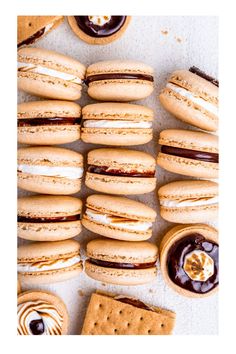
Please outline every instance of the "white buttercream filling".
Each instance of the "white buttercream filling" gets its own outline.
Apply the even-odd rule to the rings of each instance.
[[[150,222],[146,222],[135,220],[134,221],[118,222],[113,221],[111,216],[104,214],[94,212],[89,209],[86,210],[86,215],[92,220],[99,223],[106,225],[110,225],[111,226],[116,227],[127,230],[138,231],[147,231],[152,227],[152,223]]]
[[[194,250],[185,256],[183,269],[186,273],[192,280],[197,281],[207,281],[214,273],[214,262],[212,258],[205,252],[201,250]],[[188,265],[188,261],[192,265],[190,266]]]
[[[47,264],[51,262],[49,261],[40,261],[33,263],[19,263],[17,266],[17,271],[21,273],[28,272],[34,272],[52,270],[62,269],[68,267],[72,266],[80,262],[80,257],[81,256],[77,255],[70,258],[60,259],[56,260],[52,260],[52,264]],[[34,264],[38,262],[38,265]],[[45,263],[45,264],[42,263],[46,262]]]
[[[101,16],[95,15],[97,16],[88,16],[90,22],[91,22],[95,25],[103,27],[101,26],[103,26],[111,20],[111,16]]]
[[[201,199],[201,197],[196,197],[196,199],[193,198],[193,200],[186,200],[186,199],[182,201],[174,200],[166,200],[160,199],[160,205],[166,207],[171,207],[175,208],[182,207],[186,207],[203,206],[217,204],[218,202],[218,196],[217,196],[206,199]]]
[[[133,121],[112,120],[111,120],[85,120],[84,123],[84,127],[89,128],[142,128],[140,129],[151,128],[152,126],[152,122],[142,121],[137,122]]]
[[[83,173],[83,168],[81,167],[71,167],[49,166],[31,165],[20,164],[17,168],[19,172],[26,173],[36,175],[46,176],[55,177],[59,177],[71,179],[78,179],[82,177]]]
[[[31,63],[18,62],[17,64],[18,66],[18,70],[24,72],[32,72],[44,75],[50,76],[68,81],[73,83],[80,84],[82,83],[82,80],[78,77],[74,75],[68,73],[62,72],[52,69],[42,66],[33,64]]]
[[[218,107],[209,102],[208,102],[201,98],[194,96],[193,93],[187,90],[172,83],[167,83],[166,87],[169,88],[175,92],[197,104],[201,107],[205,109],[215,115],[218,116]]]

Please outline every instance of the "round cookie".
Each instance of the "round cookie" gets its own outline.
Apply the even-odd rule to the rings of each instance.
[[[34,195],[32,196],[22,197],[18,199],[17,212],[17,219],[18,217],[17,227],[18,237],[29,240],[36,241],[57,241],[72,238],[81,233],[81,226],[80,215],[82,211],[82,203],[80,199],[69,196]]]
[[[218,178],[218,162],[219,158],[218,151],[218,137],[210,134],[197,131],[171,129],[167,129],[160,133],[159,141],[158,141],[161,146],[161,150],[157,157],[157,164],[168,171],[188,176],[213,179]]]
[[[102,149],[97,149],[93,150],[88,153],[88,168],[86,174],[85,182],[86,186],[100,192],[114,194],[125,194],[127,195],[148,193],[154,190],[156,186],[155,169],[155,159],[150,155],[142,151],[119,149],[106,148]]]
[[[18,142],[22,144],[37,145],[52,145],[69,143],[80,139],[81,108],[79,105],[73,102],[54,100],[49,100],[45,101],[38,101],[26,102],[19,104],[17,109],[18,111],[17,115],[18,123]]]
[[[70,150],[62,148],[44,146],[42,147],[34,147],[20,148],[18,151],[18,163],[17,172],[18,180],[18,187],[30,191],[43,194],[64,195],[76,193],[81,189],[81,180],[83,173],[83,157],[80,153]]]
[[[117,146],[125,146],[145,144],[152,140],[153,134],[152,123],[154,115],[153,110],[147,107],[139,105],[123,103],[106,102],[106,103],[91,104],[83,107],[82,111],[83,125],[81,134],[81,138],[84,142],[89,143]]]
[[[150,66],[141,62],[129,60],[112,60],[108,61],[101,61],[90,65],[87,69],[85,82],[88,86],[88,95],[93,98],[100,101],[117,101],[124,102],[146,98],[153,92],[154,86],[154,77],[153,79],[154,71]]]
[[[94,239],[87,244],[87,254],[88,258],[85,263],[85,271],[88,276],[94,279],[102,282],[120,285],[136,285],[148,283],[156,279],[157,271],[155,263],[156,263],[158,256],[158,250],[156,246],[148,242],[130,242],[114,240],[98,239]]]
[[[20,294],[18,297],[17,310],[18,323],[17,326],[17,335],[64,335],[68,333],[69,320],[69,316],[66,307],[64,303],[59,297],[52,293],[38,290],[32,291],[31,290]]]
[[[142,203],[123,197],[104,195],[97,195],[96,194],[88,196],[86,203],[86,210],[83,216],[82,223],[87,229],[100,235],[119,240],[134,241],[141,241],[149,239],[152,235],[152,225],[156,217],[156,213],[153,209]]]
[[[105,45],[110,43],[116,40],[122,36],[126,30],[130,22],[131,18],[130,16],[67,16],[68,22],[73,31],[78,37],[84,41],[89,44],[101,45]]]

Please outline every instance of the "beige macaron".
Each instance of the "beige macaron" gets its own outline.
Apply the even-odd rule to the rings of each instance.
[[[18,142],[23,144],[36,145],[52,145],[69,143],[80,139],[81,106],[73,102],[54,100],[48,100],[46,101],[38,101],[26,102],[19,104],[17,110],[18,130]]]
[[[17,267],[19,279],[23,285],[28,286],[32,284],[46,284],[63,281],[78,276],[82,269],[82,264],[80,256],[80,244],[75,240],[70,239],[70,240],[57,241],[53,242],[34,242],[19,246],[18,251],[18,256]]]
[[[187,70],[178,70],[172,73],[165,88],[161,92],[159,98],[161,103],[165,109],[181,120],[202,129],[209,131],[216,131],[218,126],[218,87],[212,83],[213,79],[209,81],[197,74],[200,73],[204,74],[196,68],[197,69],[196,74]]]
[[[88,168],[85,181],[86,186],[100,192],[114,194],[125,194],[129,195],[134,194],[141,194],[148,193],[154,190],[156,186],[155,169],[155,159],[150,155],[141,151],[113,148],[105,148],[103,149],[97,149],[93,150],[88,153]]]
[[[81,189],[81,180],[83,173],[83,157],[80,153],[70,150],[62,148],[45,146],[46,147],[34,147],[20,148],[18,151],[18,164],[17,168],[18,184],[19,188],[34,192],[45,194],[57,194],[64,195],[76,193]]]
[[[162,275],[166,283],[176,292],[183,296],[195,298],[203,298],[214,294],[218,289],[219,266],[218,251],[219,253],[218,238],[218,233],[216,229],[206,224],[197,224],[193,225],[187,224],[172,227],[164,236],[160,245],[160,263]]]
[[[77,198],[69,196],[33,195],[35,196],[29,196],[18,198],[17,213],[18,221],[17,225],[18,237],[29,240],[36,241],[57,241],[72,238],[81,233],[81,226],[80,215],[82,211],[82,201]]]
[[[69,315],[65,304],[58,296],[47,291],[34,290],[30,290],[22,293],[18,296],[17,305],[17,318],[18,322],[17,327],[17,335],[65,335],[68,333],[69,321]]]
[[[154,77],[153,79],[154,71],[150,66],[141,62],[130,60],[112,60],[108,61],[101,61],[88,66],[86,74],[86,82],[88,86],[88,95],[97,100],[108,101],[129,101],[142,99],[148,97],[153,92],[154,86]]]
[[[87,244],[87,255],[88,259],[85,263],[85,271],[88,276],[94,279],[102,282],[120,285],[136,285],[143,284],[154,281],[156,279],[157,271],[155,263],[156,263],[158,256],[158,250],[156,245],[144,241],[142,242],[130,242],[114,240],[100,239],[94,239]]]
[[[94,194],[88,197],[86,203],[86,210],[83,216],[82,223],[87,229],[100,235],[119,240],[134,241],[141,241],[149,239],[152,235],[152,226],[156,216],[156,211],[145,204],[124,197]]]
[[[177,181],[169,183],[161,187],[158,191],[160,206],[160,214],[164,220],[176,223],[195,223],[212,221],[217,219],[218,213],[218,184],[212,181],[202,180],[187,180],[183,181]]]
[[[158,141],[161,146],[161,150],[157,157],[157,164],[161,167],[169,171],[183,175],[202,178],[216,179],[218,176],[218,161],[219,157],[218,152],[218,136],[198,131],[171,129],[167,129],[160,133],[159,141]]]
[[[152,140],[153,134],[152,123],[154,115],[153,110],[147,107],[139,105],[124,103],[112,103],[107,102],[103,103],[91,104],[83,107],[82,112],[83,124],[81,138],[84,142],[97,144],[119,146],[124,146],[145,144]]]
[[[73,101],[79,99],[81,96],[82,83],[85,73],[85,66],[78,61],[65,55],[52,51],[40,48],[28,48],[24,47],[18,50],[18,87],[19,89],[31,94],[48,98]]]

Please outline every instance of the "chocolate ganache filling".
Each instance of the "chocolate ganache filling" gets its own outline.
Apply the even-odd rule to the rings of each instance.
[[[218,284],[219,270],[218,253],[219,245],[209,240],[205,239],[205,237],[198,233],[194,233],[187,236],[181,239],[172,245],[169,250],[167,257],[167,267],[169,276],[172,281],[177,285],[185,289],[195,293],[203,294],[208,292],[215,288]],[[202,251],[213,260],[214,264],[214,272],[207,280],[203,281],[199,281],[191,279],[185,271],[184,268],[185,257],[194,251]],[[193,264],[193,268],[197,266],[196,264]]]
[[[31,36],[17,45],[17,48],[21,47],[23,45],[28,45],[33,43],[44,34],[45,30],[45,27],[41,29]]]
[[[76,22],[79,28],[85,33],[89,36],[97,38],[106,37],[110,36],[114,34],[120,30],[120,28],[124,25],[127,16],[111,16],[110,20],[102,25],[96,24],[92,22],[89,18],[89,16],[74,16]]]
[[[205,73],[205,72],[194,66],[189,68],[189,71],[201,77],[210,82],[216,86],[219,87],[219,81],[216,79]]]
[[[154,267],[156,262],[142,263],[132,263],[114,262],[106,261],[94,259],[95,258],[90,258],[89,261],[92,264],[97,265],[103,267],[109,268],[128,269],[145,269],[149,268]]]
[[[213,153],[202,151],[193,150],[189,149],[179,148],[170,146],[166,146],[164,144],[161,148],[161,152],[167,154],[180,157],[186,158],[203,161],[205,162],[218,163],[219,159],[219,155],[217,153]]]
[[[124,73],[103,73],[105,74],[100,74],[92,75],[88,76],[85,80],[85,84],[88,85],[90,85],[88,84],[95,81],[106,80],[118,80],[122,79],[133,80],[131,79],[138,80],[154,82],[154,79],[152,75],[135,73],[128,73],[130,74]]]
[[[17,123],[18,127],[36,126],[55,125],[80,125],[81,123],[81,118],[71,117],[50,117],[46,118],[34,118],[22,119],[18,119]]]
[[[75,221],[80,220],[80,214],[76,214],[78,215],[74,215],[55,217],[35,217],[33,218],[21,216],[18,215],[17,220],[18,222],[31,223],[47,223],[60,222]]]
[[[141,301],[135,298],[123,297],[119,297],[116,299],[115,297],[115,300],[120,301],[120,302],[128,304],[133,306],[139,308],[150,311],[154,311],[153,309]]]
[[[108,175],[111,176],[130,177],[154,177],[155,173],[155,171],[143,171],[142,173],[134,170],[128,171],[127,172],[123,170],[115,169],[113,169],[107,166],[101,166],[89,165],[88,170],[88,172],[98,174]]]

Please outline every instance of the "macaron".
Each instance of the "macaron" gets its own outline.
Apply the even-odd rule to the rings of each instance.
[[[81,180],[83,173],[83,157],[80,153],[67,149],[55,147],[45,146],[43,147],[32,147],[20,148],[18,151],[18,166],[17,164],[18,187],[25,190],[44,194],[65,195],[76,193],[81,189]]]
[[[100,45],[104,45],[112,42],[116,40],[122,36],[126,30],[130,22],[131,16],[68,16],[67,18],[70,26],[75,34],[81,39],[89,44]]]
[[[21,285],[19,279],[17,279],[17,294],[21,293]]]
[[[216,229],[208,225],[202,224],[189,225],[189,224],[174,226],[166,233],[161,242],[160,247],[160,263],[162,275],[166,283],[176,292],[183,296],[195,298],[202,298],[212,295],[218,290],[219,278],[219,256],[218,233]]]
[[[156,263],[158,256],[158,250],[156,245],[144,241],[142,242],[130,242],[114,240],[98,239],[94,239],[87,244],[87,256],[88,258],[85,262],[85,271],[88,276],[94,279],[102,282],[120,285],[136,285],[148,283],[154,281],[156,278],[157,272]]]
[[[33,145],[52,145],[69,143],[80,139],[81,109],[79,105],[73,102],[54,100],[48,100],[46,101],[38,101],[26,102],[19,104],[17,109],[18,139],[18,143]]]
[[[202,178],[214,179],[218,177],[218,162],[219,158],[218,151],[218,137],[210,134],[197,131],[183,130],[173,129],[163,130],[160,134],[159,142],[161,149],[157,157],[157,164],[161,167],[169,171],[183,175]]]
[[[120,149],[116,148],[94,149],[88,153],[88,170],[87,168],[85,183],[87,187],[100,192],[114,194],[125,194],[129,195],[134,194],[141,194],[148,193],[154,190],[156,186],[155,169],[155,159],[150,155],[141,151]]]
[[[36,241],[57,241],[72,238],[80,234],[81,230],[81,224],[80,217],[82,210],[82,203],[80,199],[69,196],[36,195],[32,196],[22,197],[18,199],[17,212],[17,225],[18,237],[29,240]]]
[[[23,47],[18,50],[18,88],[33,95],[40,96],[48,98],[73,101],[79,99],[81,96],[82,83],[85,73],[85,66],[78,61],[68,56],[52,51],[40,48],[31,48]]]
[[[100,235],[115,239],[129,241],[142,241],[148,239],[152,236],[152,225],[156,218],[156,211],[145,204],[124,197],[94,194],[89,196],[86,201],[86,210],[83,215],[82,222],[83,226],[89,230]]]
[[[63,301],[59,297],[52,293],[38,290],[29,290],[19,295],[17,301],[17,335],[65,335],[68,333],[69,321],[69,317],[67,309]]]
[[[169,183],[161,187],[158,191],[160,206],[160,214],[162,218],[168,221],[176,223],[195,223],[212,221],[218,218],[218,184],[212,181],[202,180],[186,180],[184,181],[177,181]]]
[[[159,98],[163,107],[177,118],[187,123],[207,131],[213,132],[217,130],[218,126],[218,81],[195,67],[192,67],[188,70],[179,70],[172,73],[165,88],[161,92]]]
[[[124,146],[145,144],[152,140],[153,134],[152,124],[154,113],[152,109],[144,106],[125,103],[111,103],[100,103],[88,105],[82,108],[83,125],[81,134],[81,138],[84,142],[89,143],[118,146]]]
[[[147,98],[153,91],[154,87],[154,70],[148,65],[141,62],[130,60],[112,60],[110,61],[101,61],[88,66],[86,74],[86,82],[88,86],[88,92],[89,96],[97,100],[108,101],[118,101],[123,102]]]
[[[17,21],[17,47],[26,46],[34,43],[40,39],[54,29],[63,22],[63,16],[18,16]]]
[[[63,281],[77,276],[82,270],[82,264],[80,256],[80,244],[75,240],[70,239],[70,240],[57,241],[53,242],[33,242],[19,246],[18,251],[17,269],[19,278],[22,284],[27,285],[38,284],[36,285],[47,284]]]

